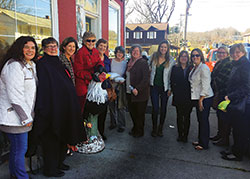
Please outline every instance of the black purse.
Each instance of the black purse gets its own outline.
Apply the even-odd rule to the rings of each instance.
[[[227,107],[226,110],[229,112],[238,113],[242,114],[245,113],[246,105],[248,97],[245,97],[240,100],[232,101],[231,101]]]

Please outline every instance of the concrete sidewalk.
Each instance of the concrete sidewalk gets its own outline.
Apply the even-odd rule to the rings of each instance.
[[[91,178],[95,179],[103,178],[110,179],[114,178],[121,179],[161,179],[165,178],[172,179],[198,179],[203,178],[210,179],[235,179],[246,179],[250,178],[250,160],[246,157],[242,162],[226,161],[220,158],[219,151],[223,150],[223,148],[215,146],[210,142],[209,149],[204,151],[196,151],[191,143],[197,139],[198,125],[194,109],[192,113],[189,139],[188,143],[180,143],[176,141],[177,136],[175,108],[171,104],[168,108],[167,119],[164,127],[164,137],[158,137],[154,138],[150,136],[151,130],[151,115],[147,113],[145,124],[145,133],[144,137],[138,138],[134,138],[128,135],[128,133],[132,126],[129,114],[127,112],[127,129],[122,133],[118,133],[115,129],[110,131],[108,128],[109,124],[109,117],[107,117],[106,124],[106,129],[105,133],[108,139],[105,141],[106,147],[103,151],[97,154],[89,154],[91,155],[75,153],[73,156],[67,157],[65,163],[71,165],[71,170],[64,172],[67,174],[62,178],[76,178],[80,179],[85,178]],[[211,110],[210,121],[211,135],[215,135],[217,127],[217,120],[215,115],[215,111]],[[8,162],[0,166],[0,179],[9,178],[8,169]],[[32,178],[39,179],[46,178],[41,173],[37,175],[32,175]]]

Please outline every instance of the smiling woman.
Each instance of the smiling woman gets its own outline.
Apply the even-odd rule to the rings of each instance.
[[[10,151],[9,167],[10,171],[10,178],[29,178],[25,168],[25,154],[27,150],[28,136],[28,132],[31,130],[33,121],[34,113],[34,105],[36,93],[36,86],[37,82],[36,71],[36,64],[32,61],[36,60],[38,48],[36,43],[33,37],[25,36],[21,36],[14,42],[7,52],[0,66],[0,107],[1,105],[0,112],[0,130],[6,133],[11,144]]]

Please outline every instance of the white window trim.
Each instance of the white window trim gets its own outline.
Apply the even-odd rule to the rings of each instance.
[[[117,42],[118,40],[117,44],[118,42],[117,46],[119,46],[121,43],[121,9],[119,4],[113,0],[110,0],[109,2],[109,6],[110,6],[118,10],[118,21],[117,23],[118,27],[117,32],[118,30],[118,35]]]
[[[51,7],[52,23],[52,35],[59,43],[59,29],[58,14],[58,1],[56,0],[52,0],[51,3]]]

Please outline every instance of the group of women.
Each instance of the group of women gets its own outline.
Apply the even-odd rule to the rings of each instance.
[[[127,61],[124,60],[125,52],[124,47],[118,46],[115,50],[115,58],[111,60],[105,54],[109,43],[104,39],[99,39],[96,44],[96,36],[91,32],[85,32],[83,36],[83,44],[80,50],[75,39],[71,37],[66,38],[60,46],[60,53],[58,57],[58,43],[54,38],[50,37],[42,41],[43,56],[38,61],[38,47],[33,37],[23,36],[17,39],[8,50],[0,66],[1,75],[0,80],[0,130],[6,133],[11,143],[9,166],[11,178],[29,178],[25,168],[25,162],[24,157],[28,146],[35,146],[39,143],[42,147],[44,160],[44,176],[60,177],[64,175],[64,171],[70,168],[64,161],[68,147],[87,140],[82,116],[86,115],[85,106],[88,86],[92,79],[96,78],[95,73],[110,72],[116,73],[125,78],[125,81],[113,81],[109,83],[115,90],[118,97],[109,104],[111,119],[109,128],[112,129],[118,126],[117,132],[123,132],[125,128],[125,107],[127,106],[132,120],[133,126],[129,134],[136,138],[144,135],[145,114],[148,100],[151,96],[152,108],[152,137],[163,136],[163,128],[167,111],[167,104],[169,96],[173,93],[173,105],[176,106],[178,133],[177,141],[187,142],[190,123],[190,115],[193,107],[195,107],[199,126],[198,141],[193,143],[197,150],[207,149],[209,141],[209,115],[215,93],[217,103],[226,100],[237,103],[245,99],[246,103],[244,113],[231,112],[225,113],[217,109],[218,123],[218,134],[211,139],[216,140],[215,145],[229,145],[229,139],[230,129],[233,128],[234,144],[231,151],[222,151],[222,158],[229,160],[241,160],[246,151],[250,136],[248,130],[250,126],[249,118],[250,114],[250,63],[246,58],[243,44],[237,44],[231,47],[230,52],[233,61],[230,60],[228,50],[224,47],[219,48],[217,53],[218,61],[211,76],[209,69],[205,64],[205,60],[202,51],[197,48],[192,50],[190,57],[188,51],[181,51],[176,61],[170,56],[170,43],[165,40],[160,43],[157,51],[151,56],[150,61],[142,57],[142,48],[138,45],[133,45],[130,52],[132,57]],[[98,130],[105,141],[104,129],[105,120],[107,113],[107,107],[98,117]],[[71,58],[75,53],[75,59]],[[28,131],[29,139],[30,144],[28,144]]]

